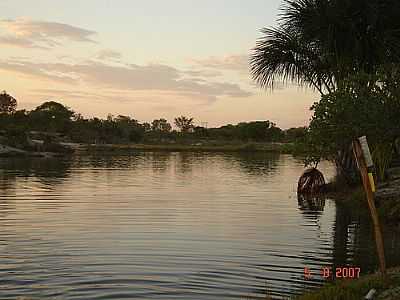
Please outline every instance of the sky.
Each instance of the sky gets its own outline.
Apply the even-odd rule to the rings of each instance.
[[[314,91],[290,84],[279,86],[273,90],[264,90],[255,85],[249,72],[248,59],[257,39],[261,37],[260,28],[275,26],[283,0],[224,0],[146,0],[58,0],[0,0],[0,90],[5,90],[17,99],[19,109],[32,109],[45,101],[53,100],[64,104],[86,117],[105,117],[109,114],[130,116],[142,122],[150,122],[154,119],[163,118],[172,121],[174,117],[182,115],[193,117],[197,125],[218,126],[230,123],[235,124],[245,121],[269,120],[284,128],[307,125],[311,114],[309,108],[319,97]]]

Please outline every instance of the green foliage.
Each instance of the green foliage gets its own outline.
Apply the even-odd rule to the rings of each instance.
[[[10,146],[12,147],[19,148],[23,149],[29,147],[28,139],[27,135],[25,131],[15,127],[6,131],[5,138],[5,143]]]
[[[17,104],[17,100],[10,95],[5,92],[7,91],[3,91],[0,95],[0,114],[11,114],[15,112],[16,110]]]
[[[318,160],[322,158],[327,159],[334,159],[338,151],[345,148],[356,138],[366,135],[381,177],[383,176],[384,170],[390,161],[392,145],[395,139],[400,134],[400,123],[398,119],[400,109],[399,86],[393,85],[382,76],[359,74],[348,79],[334,92],[322,96],[320,102],[314,104],[311,108],[314,112],[306,139],[311,159]],[[377,80],[381,78],[386,81]]]
[[[42,104],[30,112],[23,110],[16,111],[12,114],[0,114],[0,127],[3,132],[16,130],[25,133],[33,139],[38,140],[44,140],[50,137],[54,139],[44,148],[54,149],[59,141],[95,144],[119,144],[140,143],[144,142],[148,144],[172,144],[179,143],[183,145],[211,145],[218,146],[239,144],[245,150],[250,150],[254,148],[253,143],[275,142],[292,139],[297,134],[287,135],[273,123],[268,121],[243,122],[236,125],[228,125],[217,128],[207,128],[193,125],[193,118],[183,117],[175,118],[175,122],[181,130],[180,134],[172,128],[171,124],[165,119],[157,119],[150,123],[140,123],[135,119],[129,116],[119,115],[115,117],[109,114],[106,119],[94,118],[86,119],[80,114],[57,102],[51,101]],[[257,149],[261,148],[257,144]]]
[[[217,128],[212,128],[208,129],[208,136],[213,139],[226,140],[236,140],[244,142],[271,142],[282,141],[284,137],[284,132],[273,123],[269,121],[256,121],[252,122],[242,122],[236,125],[227,125]]]
[[[151,130],[157,132],[167,133],[171,132],[172,128],[172,127],[168,122],[168,121],[162,118],[160,119],[153,120],[153,121],[151,124]]]
[[[240,123],[237,125],[238,135],[241,140],[261,142],[262,141],[275,141],[280,139],[283,135],[282,130],[278,129],[275,124],[268,121],[254,121],[256,122]]]
[[[80,119],[73,122],[72,130],[70,136],[73,141],[84,143],[103,143],[107,144],[116,143],[122,143],[139,142],[143,139],[146,129],[136,120],[128,116],[120,115],[114,118],[113,116],[109,115],[106,120],[98,119],[100,118],[84,119]]]
[[[312,107],[314,113],[309,130],[305,137],[296,141],[298,148],[306,150],[308,154],[305,164],[317,164],[321,158],[334,159],[339,150],[348,154],[349,145],[353,139],[362,135],[366,135],[375,153],[374,157],[377,164],[380,176],[382,176],[391,156],[389,149],[392,145],[395,130],[399,136],[398,120],[399,110],[398,100],[400,96],[398,69],[400,62],[400,2],[395,0],[318,1],[314,0],[285,0],[277,27],[262,29],[263,36],[257,43],[252,54],[250,64],[253,78],[260,86],[273,88],[276,82],[292,82],[311,87],[319,91],[322,96],[321,100]],[[340,169],[346,170],[340,159]]]
[[[319,1],[315,0],[285,0],[277,27],[262,29],[263,36],[257,43],[251,58],[251,70],[254,78],[261,86],[273,87],[276,82],[283,81],[291,81],[315,88],[322,94],[334,91],[343,80],[352,75],[362,72],[373,74],[384,64],[400,62],[400,23],[398,19],[400,12],[400,3],[396,0]]]
[[[389,167],[393,157],[393,143],[389,142],[385,143],[379,143],[375,145],[374,144],[374,148],[372,152],[372,156],[374,163],[376,167],[376,171],[379,179],[384,180],[386,176],[385,172]]]
[[[307,127],[298,127],[294,128],[291,128],[284,131],[284,135],[285,135],[284,139],[287,141],[292,142],[299,142],[303,140],[304,140],[305,137],[307,132]]]
[[[74,116],[74,112],[68,108],[61,104],[53,101],[45,102],[29,113],[30,117],[31,125],[31,129],[49,132],[61,132],[65,133],[69,131],[72,121],[72,117]]]

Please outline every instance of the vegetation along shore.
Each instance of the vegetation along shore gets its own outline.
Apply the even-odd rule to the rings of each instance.
[[[143,151],[257,151],[291,152],[294,143],[304,138],[307,129],[303,127],[282,130],[270,121],[243,122],[236,125],[230,124],[216,128],[209,128],[202,126],[196,126],[193,118],[182,116],[175,118],[174,123],[176,129],[164,118],[154,120],[150,123],[141,123],[132,117],[120,115],[115,117],[110,114],[106,119],[94,118],[88,119],[60,103],[52,101],[44,103],[31,111],[17,110],[17,100],[4,91],[0,96],[1,107],[0,118],[0,142],[3,146],[0,155],[35,155],[58,153],[70,154],[75,151],[79,153],[126,151],[138,150]]]

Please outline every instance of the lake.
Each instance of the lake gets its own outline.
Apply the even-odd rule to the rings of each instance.
[[[356,266],[364,274],[377,268],[373,234],[369,221],[328,199],[305,200],[296,198],[296,182],[303,170],[303,162],[289,155],[257,153],[232,154],[216,153],[191,153],[141,152],[130,155],[120,156],[79,156],[62,159],[0,159],[0,299],[5,300],[24,296],[30,299],[260,299],[267,293],[275,298],[297,294],[322,283],[321,270],[327,266]],[[387,228],[384,232],[388,265],[399,264],[400,235]],[[319,166],[327,178],[334,176],[334,167],[327,162]],[[304,268],[308,268],[314,276],[310,279],[304,279]]]

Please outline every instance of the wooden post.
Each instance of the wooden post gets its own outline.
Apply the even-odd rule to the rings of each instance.
[[[374,228],[376,245],[380,266],[380,270],[382,275],[386,275],[386,265],[384,251],[384,245],[380,225],[379,218],[376,209],[374,200],[374,196],[375,186],[373,180],[371,169],[373,165],[372,164],[368,147],[368,144],[366,144],[366,139],[367,138],[363,137],[358,140],[353,140],[353,150],[357,163],[359,169],[361,174],[364,188],[367,198],[367,200],[373,223]],[[368,167],[371,170],[368,173]],[[361,145],[360,141],[364,143]],[[366,150],[367,152],[365,156]]]

